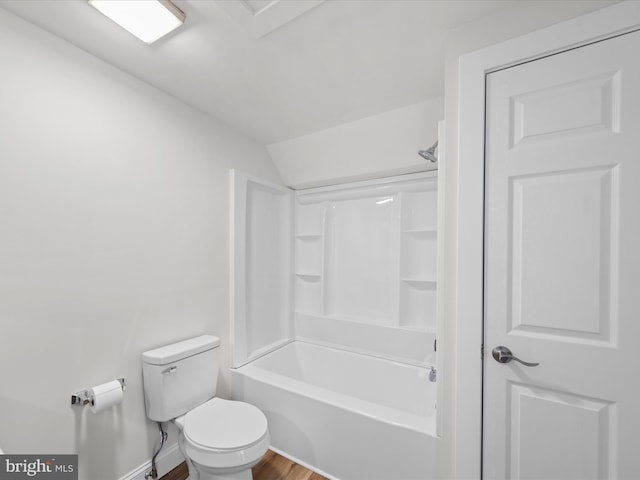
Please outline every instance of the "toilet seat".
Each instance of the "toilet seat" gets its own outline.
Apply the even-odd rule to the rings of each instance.
[[[183,431],[185,438],[192,446],[211,451],[230,451],[248,448],[257,443],[267,434],[267,420],[264,414],[256,407],[250,404],[243,402],[226,400],[218,398],[213,398],[185,414]]]
[[[264,454],[269,447],[269,438],[267,420],[263,412],[253,405],[243,402],[214,398],[190,411],[183,416],[175,419],[176,423],[181,430],[185,448],[191,460],[203,467],[218,468],[235,468],[244,465],[255,464]]]

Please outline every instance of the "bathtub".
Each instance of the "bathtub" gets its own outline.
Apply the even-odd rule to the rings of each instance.
[[[429,382],[429,369],[390,361],[299,341],[295,341],[248,364],[231,371],[233,398],[257,405],[267,415],[273,450],[329,478],[343,480],[412,480],[436,478],[436,462],[439,440],[435,434],[435,383]]]

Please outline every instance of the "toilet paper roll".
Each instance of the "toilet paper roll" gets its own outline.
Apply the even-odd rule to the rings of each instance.
[[[118,380],[114,380],[94,387],[89,390],[90,406],[93,413],[99,413],[113,406],[121,403],[123,399],[123,390],[122,386]]]

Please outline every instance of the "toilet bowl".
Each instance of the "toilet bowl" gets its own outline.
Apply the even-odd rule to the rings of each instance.
[[[252,480],[251,467],[258,463],[268,449],[270,441],[267,420],[263,412],[256,407],[247,403],[215,397],[218,372],[218,353],[219,339],[208,334],[142,353],[145,404],[148,418],[157,422],[172,421],[179,430],[178,444],[189,468],[189,480]]]
[[[180,433],[179,445],[182,453],[190,462],[190,478],[195,477],[191,470],[199,473],[198,480],[208,480],[232,478],[251,480],[250,468],[259,462],[269,447],[269,437],[266,417],[257,407],[243,402],[231,401],[218,398],[214,398],[173,420]]]

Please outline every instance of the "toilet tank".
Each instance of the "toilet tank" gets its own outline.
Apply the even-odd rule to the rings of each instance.
[[[219,369],[218,354],[219,338],[211,335],[203,335],[142,353],[144,394],[147,415],[149,419],[160,422],[169,421],[185,413],[215,396]]]

